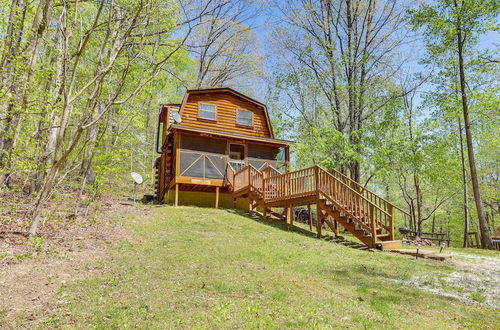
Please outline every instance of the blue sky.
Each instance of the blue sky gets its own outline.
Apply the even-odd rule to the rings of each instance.
[[[266,46],[268,43],[268,39],[273,28],[280,22],[276,20],[278,12],[267,3],[263,5],[265,10],[261,10],[254,22],[254,28],[262,47],[262,50],[266,57],[266,62],[272,61],[273,55],[273,50]],[[407,64],[405,70],[412,72],[426,72],[427,70],[420,62],[425,53],[422,42],[417,42],[412,49],[408,49],[408,56],[413,58]],[[478,47],[480,49],[498,49],[500,45],[500,33],[497,31],[491,31],[481,37]],[[422,86],[421,93],[417,95],[415,101],[416,105],[422,104],[420,95],[425,92],[426,89],[431,88],[431,86]],[[257,97],[263,100],[264,95],[258,95]]]

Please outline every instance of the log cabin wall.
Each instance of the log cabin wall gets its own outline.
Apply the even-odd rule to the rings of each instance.
[[[255,103],[246,100],[234,94],[227,92],[193,93],[192,91],[188,96],[186,101],[181,111],[182,124],[187,126],[212,129],[229,132],[248,135],[268,138],[272,138],[272,134],[267,120],[267,116],[263,107]],[[199,118],[199,103],[206,103],[216,105],[216,121]],[[253,115],[253,126],[238,125],[237,121],[237,109],[252,111]]]
[[[162,155],[158,166],[165,165],[157,169],[163,173],[157,173],[157,199],[162,200],[163,192],[175,188],[175,204],[177,205],[179,191],[215,191],[218,197],[220,188],[225,189],[233,185],[227,180],[228,164],[232,167],[228,173],[234,173],[250,164],[261,172],[270,165],[282,172],[289,172],[289,141],[275,139],[265,105],[242,94],[228,88],[216,89],[187,91],[181,104],[163,104],[160,112],[157,143],[161,148]],[[174,122],[172,113],[177,110],[182,120]],[[211,105],[203,108],[202,114],[207,118],[200,118],[200,107],[203,103]],[[206,119],[215,117],[214,120]]]

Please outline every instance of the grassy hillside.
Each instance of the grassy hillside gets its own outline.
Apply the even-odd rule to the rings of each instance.
[[[500,324],[494,309],[466,303],[407,286],[399,283],[417,275],[450,273],[454,269],[445,263],[418,261],[385,253],[359,251],[292,232],[281,226],[256,221],[229,211],[186,207],[150,207],[147,215],[126,217],[123,221],[135,231],[135,237],[112,246],[109,257],[102,261],[98,275],[62,289],[59,297],[66,303],[59,313],[46,317],[43,324],[48,326],[163,328],[167,327],[206,328],[250,327],[267,328],[302,327],[321,328],[327,327],[372,328],[455,328],[459,327],[498,328]]]

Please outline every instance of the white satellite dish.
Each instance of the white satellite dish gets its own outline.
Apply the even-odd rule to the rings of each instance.
[[[136,184],[141,184],[143,183],[143,179],[141,175],[135,172],[132,172],[130,173],[132,177]]]
[[[174,122],[174,123],[178,124],[176,123],[181,123],[182,121],[181,117],[179,113],[179,112],[174,110],[172,113],[172,118]]]
[[[130,174],[134,181],[134,195],[133,200],[135,204],[136,200],[136,197],[137,185],[139,185],[143,183],[143,179],[141,175],[135,172],[131,172]]]

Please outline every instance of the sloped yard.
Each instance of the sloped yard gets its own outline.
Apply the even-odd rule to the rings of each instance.
[[[31,319],[19,312],[16,325],[31,324],[49,328],[53,327],[170,328],[175,327],[194,328],[299,328],[303,327],[318,328],[336,327],[351,328],[456,328],[462,327],[500,328],[499,307],[494,300],[488,305],[480,305],[482,298],[466,300],[433,292],[415,284],[416,278],[438,283],[440,278],[464,271],[453,262],[434,262],[427,260],[418,260],[388,253],[360,251],[313,238],[288,230],[284,226],[256,221],[231,211],[188,207],[141,206],[133,212],[122,209],[128,214],[118,218],[123,227],[128,228],[131,234],[107,247],[104,256],[90,260],[78,270],[79,278],[65,283],[39,311],[31,314]],[[492,254],[487,257],[499,261],[499,254]],[[4,312],[3,317],[11,323],[13,318]]]

